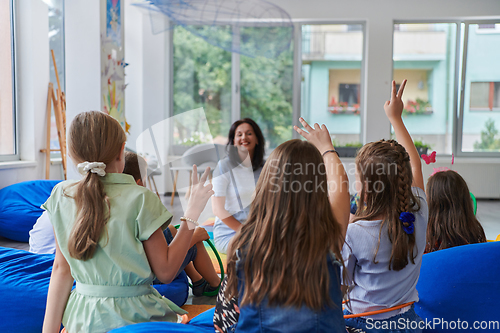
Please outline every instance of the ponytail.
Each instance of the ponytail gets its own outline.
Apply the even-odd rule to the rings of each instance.
[[[75,200],[76,208],[76,220],[73,226],[68,242],[68,249],[71,257],[81,260],[87,260],[93,257],[102,236],[106,231],[106,225],[110,216],[110,204],[99,175],[93,172],[87,172],[83,179],[76,184],[76,193],[71,197]],[[90,111],[78,114],[71,124],[68,143],[69,151],[72,158],[76,163],[89,162],[99,162],[107,164],[117,159],[126,140],[126,136],[120,124],[113,117],[98,111]]]
[[[77,208],[77,218],[72,231],[68,244],[69,253],[74,258],[81,260],[86,260],[92,258],[102,233],[109,218],[109,201],[104,191],[104,186],[96,173],[88,172],[86,177],[82,181],[77,184],[76,191],[74,198]]]

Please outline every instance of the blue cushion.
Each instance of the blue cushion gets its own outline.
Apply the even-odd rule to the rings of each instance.
[[[188,281],[186,273],[183,271],[169,284],[158,284],[153,286],[160,294],[166,297],[177,305],[180,306],[184,305],[187,300],[189,293],[189,288]]]
[[[36,254],[21,250],[0,247],[0,296],[2,300],[0,304],[0,332],[20,332],[24,333],[41,332],[45,311],[47,294],[54,257],[52,254]],[[159,292],[179,306],[184,304],[188,296],[188,286],[186,274],[182,272],[173,282],[167,285],[155,285]]]
[[[2,319],[0,322],[0,332],[12,332],[37,333],[41,332],[45,309],[48,289],[54,256],[50,254],[33,254],[25,251],[0,247],[0,294],[3,301],[0,304],[0,311]]]
[[[424,330],[424,332],[457,332],[451,328],[450,322],[466,321],[471,332],[475,321],[498,321],[498,304],[500,300],[500,242],[489,242],[455,247],[426,254],[423,257],[420,275],[417,288],[420,300],[415,306],[416,313],[423,319],[432,322],[435,318],[435,321],[448,321],[448,330],[444,324],[435,325],[431,330]],[[498,328],[482,331],[498,332]]]
[[[208,332],[212,333],[215,331],[213,323],[214,308],[202,313],[192,319],[187,325],[174,323],[162,322],[157,322],[143,323],[131,325],[112,330],[110,333],[161,333],[168,332],[175,333],[179,332],[190,333],[200,333]]]
[[[36,221],[43,211],[40,207],[49,197],[53,188],[60,180],[55,181],[51,180],[37,180],[23,182],[11,185],[0,190],[0,236],[16,241],[25,242],[29,242],[29,233]]]

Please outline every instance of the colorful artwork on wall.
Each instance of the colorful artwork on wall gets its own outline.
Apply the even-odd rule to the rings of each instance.
[[[116,46],[121,47],[122,43],[121,28],[121,0],[107,0],[106,11],[106,33],[107,37],[113,41]]]
[[[126,120],[124,102],[126,84],[125,83],[125,68],[127,65],[124,60],[123,38],[121,11],[121,0],[106,0],[106,11],[105,15],[101,15],[101,19],[106,21],[105,27],[106,31],[101,33],[101,82],[102,104],[102,110],[117,119],[128,134],[130,127]]]

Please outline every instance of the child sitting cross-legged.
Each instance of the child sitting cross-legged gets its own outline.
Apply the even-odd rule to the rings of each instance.
[[[212,262],[204,246],[203,241],[209,238],[207,231],[203,228],[197,227],[194,232],[187,254],[177,274],[178,275],[183,269],[190,278],[192,282],[192,291],[194,296],[216,296],[219,290],[220,279],[213,267]],[[125,154],[125,166],[123,173],[131,175],[138,185],[146,187],[146,183],[145,179],[147,172],[147,162],[135,153],[128,151]],[[170,225],[165,229],[164,234],[168,244],[172,242],[178,230],[174,226]],[[156,280],[155,283],[160,282]]]

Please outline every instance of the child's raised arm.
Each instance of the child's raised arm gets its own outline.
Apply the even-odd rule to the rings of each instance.
[[[404,105],[402,101],[402,96],[407,80],[405,79],[402,83],[398,91],[396,93],[396,85],[394,79],[392,82],[392,89],[391,100],[385,102],[384,109],[387,116],[394,129],[396,135],[396,139],[406,150],[409,155],[413,178],[412,187],[418,187],[424,190],[424,184],[420,157],[413,142],[413,141],[404,124],[401,117],[403,111]]]
[[[349,222],[350,208],[349,181],[343,165],[338,156],[334,151],[334,149],[329,132],[325,125],[319,126],[316,122],[313,129],[302,117],[298,119],[307,131],[305,131],[295,126],[294,129],[317,148],[323,156],[326,171],[330,204],[335,218],[341,226],[342,234],[344,240]]]

